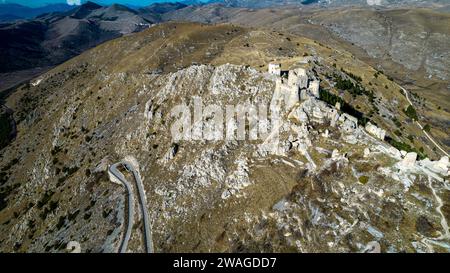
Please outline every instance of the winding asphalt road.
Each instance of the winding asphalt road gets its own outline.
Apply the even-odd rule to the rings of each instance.
[[[128,223],[124,237],[119,250],[121,254],[122,253],[126,252],[128,244],[130,238],[133,225],[134,211],[134,195],[131,187],[129,183],[124,176],[117,168],[119,166],[123,166],[128,171],[132,173],[134,177],[136,183],[137,189],[144,227],[144,237],[146,252],[149,253],[154,253],[150,223],[145,195],[142,181],[138,172],[136,171],[131,163],[125,161],[113,164],[109,169],[112,174],[124,185],[127,191],[128,197]]]
[[[119,253],[126,253],[134,221],[134,195],[131,187],[129,183],[125,178],[123,175],[117,168],[122,163],[117,163],[112,165],[109,169],[113,176],[114,175],[125,187],[127,192],[128,202],[128,224],[121,244],[119,249]]]
[[[148,212],[146,199],[142,181],[138,172],[134,169],[133,165],[128,162],[124,162],[123,164],[128,171],[132,172],[133,176],[134,176],[140,201],[140,204],[142,215],[144,227],[144,236],[145,246],[148,254],[149,253],[153,253],[154,251],[152,241],[151,227],[149,218],[149,214]]]

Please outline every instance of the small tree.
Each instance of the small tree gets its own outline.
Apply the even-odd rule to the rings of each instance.
[[[418,120],[417,113],[414,107],[410,105],[410,107],[409,105],[405,111],[404,109],[405,114],[410,118],[413,120]]]

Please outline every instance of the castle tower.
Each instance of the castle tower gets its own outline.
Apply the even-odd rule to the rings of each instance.
[[[278,75],[276,76],[281,76],[281,65],[279,64],[273,63],[269,63],[268,68],[268,72],[271,74]]]
[[[281,79],[277,79],[274,94],[272,100],[272,102],[279,103],[284,103],[287,110],[291,109],[299,100],[299,94],[297,86],[291,86]]]
[[[288,84],[291,86],[296,86],[300,89],[307,88],[308,84],[308,77],[306,73],[306,70],[302,68],[296,68],[298,69],[291,70],[289,71],[288,80]]]
[[[297,74],[295,70],[290,70],[288,76],[288,85],[291,86],[296,86],[297,84],[298,78]]]
[[[307,88],[308,84],[308,77],[305,69],[299,68],[298,70],[297,68],[298,80],[298,85],[300,89],[302,89]]]
[[[320,82],[319,80],[315,80],[311,82],[310,82],[309,86],[309,90],[312,95],[317,98],[320,98],[320,91],[319,93],[320,87]]]

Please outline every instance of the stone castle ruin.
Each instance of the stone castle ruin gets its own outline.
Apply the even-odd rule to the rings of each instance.
[[[281,76],[281,66],[280,64],[270,63],[268,67],[269,72],[270,74],[279,75]]]
[[[310,80],[305,69],[301,68],[298,68],[288,71],[288,75],[287,79],[282,76],[281,65],[272,63],[269,66],[269,73],[277,76],[275,94],[275,96],[286,98],[286,103],[288,109],[295,105],[297,102],[305,100],[309,97],[312,96],[316,98],[320,97],[319,91],[320,81],[315,79]]]
[[[308,77],[306,69],[302,68],[296,68],[287,72],[287,79],[282,76],[281,64],[270,63],[268,67],[268,73],[277,76],[276,83],[276,87],[274,93],[274,97],[280,98],[284,98],[287,109],[290,109],[298,103],[310,99],[315,99],[315,104],[319,103],[318,99],[320,98],[320,80]],[[324,117],[329,117],[332,126],[334,126],[338,120],[343,125],[343,129],[347,132],[350,132],[358,127],[358,119],[346,113],[339,115],[340,107],[339,103],[334,107],[313,107],[311,117],[320,123]],[[386,131],[376,126],[369,122],[365,127],[366,131],[373,136],[381,140],[384,140],[386,135]],[[300,114],[300,120],[304,120],[305,116],[304,114]],[[324,114],[322,109],[329,108]]]
[[[283,126],[295,134],[290,135],[288,140],[278,140],[269,145],[269,152],[275,154],[282,155],[293,148],[301,152],[308,160],[311,168],[314,169],[315,165],[308,152],[308,148],[312,146],[312,142],[310,136],[309,123],[312,122],[319,124],[325,124],[327,121],[331,127],[337,128],[344,135],[344,139],[347,143],[354,144],[361,142],[363,131],[378,140],[380,150],[384,150],[400,161],[398,167],[402,169],[416,168],[418,166],[425,167],[427,170],[444,175],[450,175],[449,168],[448,157],[444,157],[439,161],[432,161],[426,159],[416,163],[417,154],[397,150],[397,149],[382,142],[386,136],[386,131],[369,122],[363,127],[358,125],[358,119],[350,114],[341,112],[339,102],[334,106],[329,105],[320,99],[320,80],[310,77],[304,68],[297,68],[290,70],[285,74],[281,69],[281,65],[270,63],[268,73],[276,76],[276,85],[272,100],[283,99],[285,104],[288,117],[287,126]],[[328,137],[330,131],[326,130],[321,136]],[[297,121],[297,125],[288,121],[293,119]],[[281,106],[275,102],[276,107]]]

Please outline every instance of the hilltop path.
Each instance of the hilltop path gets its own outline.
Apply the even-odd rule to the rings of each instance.
[[[442,149],[436,141],[425,131],[423,126],[420,124],[418,120],[415,121],[415,122],[419,127],[428,139],[441,151],[448,157],[450,157],[448,153],[443,149]],[[406,88],[403,87],[399,85],[399,86],[403,91],[408,102],[413,108],[414,106],[412,102],[409,97],[409,93]]]

